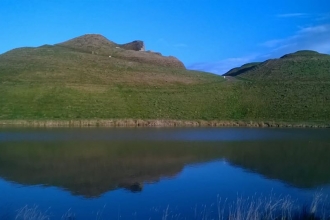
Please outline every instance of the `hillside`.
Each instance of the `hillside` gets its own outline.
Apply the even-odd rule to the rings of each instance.
[[[224,74],[224,76],[231,76],[233,77],[239,75],[252,69],[260,64],[260,62],[255,62],[253,63],[249,63],[245,64],[240,67],[236,67],[232,69],[231,70]]]
[[[157,53],[124,49],[123,48],[132,48],[137,45],[133,43],[121,45],[116,44],[99,35],[86,35],[55,45],[46,45],[35,48],[19,48],[0,55],[0,82],[28,81],[49,83],[54,82],[77,83],[115,84],[116,83],[151,84],[168,83],[166,84],[180,83],[187,84],[201,81],[205,74],[195,73],[187,71],[181,61],[173,57],[165,57]]]
[[[237,76],[249,79],[258,80],[265,80],[269,79],[274,80],[304,80],[311,81],[326,80],[330,80],[330,55],[325,54],[321,54],[317,52],[313,51],[304,50],[282,56],[281,58],[268,60],[260,63],[249,63],[237,68],[235,68],[223,75],[228,76]]]
[[[117,59],[132,61],[160,66],[171,67],[184,68],[183,63],[176,58],[171,56],[167,57],[162,56],[160,53],[156,53],[148,51],[145,51],[144,41],[135,41],[125,44],[117,44],[107,39],[101,35],[95,34],[87,34],[56,45],[82,52],[88,53],[101,56],[105,56]]]
[[[85,35],[54,45],[45,45],[38,47],[17,48],[0,55],[0,120],[74,120],[115,119],[190,120],[223,121],[227,120],[293,122],[330,123],[330,97],[329,62],[328,55],[304,53],[293,54],[285,56],[279,59],[260,63],[246,65],[230,73],[241,78],[246,78],[250,80],[237,80],[230,84],[222,77],[209,73],[187,70],[177,58],[163,56],[159,53],[145,51],[144,41],[135,41],[125,44],[117,44],[100,35]],[[300,74],[289,74],[291,69],[301,68]]]

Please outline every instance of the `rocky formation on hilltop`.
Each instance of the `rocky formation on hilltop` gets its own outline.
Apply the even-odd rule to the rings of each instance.
[[[175,57],[171,56],[166,57],[157,52],[145,51],[145,46],[144,42],[140,40],[136,40],[125,44],[118,44],[109,40],[103,36],[98,34],[88,34],[81,36],[62,43],[57,44],[57,46],[61,46],[83,52],[95,54],[95,55],[108,56],[119,59],[149,64],[166,67],[185,68],[184,64],[179,60]]]
[[[120,45],[120,49],[121,48],[128,50],[141,51],[145,51],[145,46],[143,41],[138,40],[125,44]]]

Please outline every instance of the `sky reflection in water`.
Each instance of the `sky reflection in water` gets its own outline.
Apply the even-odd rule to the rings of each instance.
[[[7,129],[1,128],[0,133],[0,191],[1,195],[0,207],[6,207],[11,214],[25,205],[38,205],[41,210],[47,210],[50,215],[57,219],[70,209],[78,219],[95,219],[98,210],[105,219],[110,218],[132,219],[161,218],[167,208],[172,214],[176,213],[189,218],[195,218],[197,210],[200,214],[206,206],[209,212],[215,214],[212,206],[216,205],[218,196],[223,199],[234,200],[239,196],[245,197],[258,195],[290,195],[301,202],[310,201],[314,193],[321,190],[325,194],[330,194],[330,179],[327,159],[330,155],[330,132],[325,129],[249,129],[243,128],[145,129]],[[138,191],[135,186],[141,187]]]

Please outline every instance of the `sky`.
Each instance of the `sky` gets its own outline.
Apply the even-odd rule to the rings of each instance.
[[[330,54],[330,0],[324,0],[162,0],[21,0],[0,0],[0,54],[12,49],[20,47],[35,47],[47,44],[55,44],[86,34],[97,33],[117,43],[125,43],[135,40],[143,40],[147,50],[157,51],[166,56],[172,55],[181,60],[188,69],[200,70],[221,75],[231,69],[249,62],[263,61],[268,59],[277,58],[285,54],[307,49]]]

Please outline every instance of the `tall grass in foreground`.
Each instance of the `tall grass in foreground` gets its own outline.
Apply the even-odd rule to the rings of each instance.
[[[30,206],[25,206],[17,211],[17,214],[15,219],[30,220],[46,220],[50,219],[48,215],[48,210],[47,210],[44,212],[40,211],[38,208],[38,206],[34,205],[36,206],[28,207]]]
[[[302,206],[297,204],[297,201],[292,200],[290,196],[283,197],[279,198],[270,196],[271,197],[254,197],[248,198],[238,197],[236,201],[231,203],[227,205],[226,200],[222,202],[222,200],[218,198],[218,208],[217,212],[218,214],[217,219],[222,220],[226,219],[231,220],[257,220],[261,219],[274,220],[280,219],[293,220],[316,219],[330,219],[330,215],[329,204],[326,204],[327,198],[328,197],[324,197],[320,194],[316,194],[313,200],[310,205],[306,205]],[[204,219],[211,219],[209,218],[201,218]]]
[[[320,194],[316,194],[310,204],[303,206],[299,205],[297,201],[293,200],[290,196],[280,197],[271,196],[267,197],[263,196],[258,196],[245,198],[241,197],[237,197],[236,201],[228,202],[228,199],[217,198],[217,203],[209,206],[202,206],[200,209],[196,206],[194,210],[186,216],[185,215],[171,210],[170,205],[155,215],[155,213],[150,213],[150,219],[160,219],[164,220],[173,219],[195,219],[206,220],[210,219],[217,220],[294,220],[330,220],[330,206],[328,203],[328,197]],[[53,219],[49,209],[45,211],[40,211],[38,206],[25,206],[17,211],[15,220],[49,220]],[[78,219],[73,211],[70,209],[62,215],[61,220],[74,220]],[[103,217],[103,211],[97,212],[94,218],[95,220],[108,219]],[[118,217],[118,219],[127,219],[123,217]],[[137,217],[134,219],[142,219]]]

